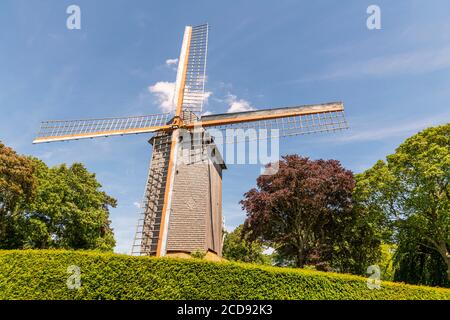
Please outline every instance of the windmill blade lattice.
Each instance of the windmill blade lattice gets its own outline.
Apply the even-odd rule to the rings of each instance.
[[[115,118],[92,119],[78,120],[57,120],[45,121],[41,123],[41,127],[37,137],[33,143],[40,143],[58,141],[71,140],[116,135],[133,134],[153,132],[164,128],[169,120],[170,114],[165,112],[164,114],[157,114],[142,116]]]
[[[192,31],[190,40],[188,60],[185,83],[183,104],[182,106],[183,110],[188,110],[197,113],[201,113],[202,111],[205,98],[206,64],[207,60],[207,53],[209,28],[208,24],[192,27]]]
[[[345,117],[342,103],[330,103],[328,104],[294,107],[290,107],[230,114],[215,115],[202,117],[202,124],[213,137],[216,144],[231,143],[253,140],[257,139],[274,138],[323,132],[330,132],[348,129],[348,124]],[[209,126],[210,123],[218,123],[215,125]]]

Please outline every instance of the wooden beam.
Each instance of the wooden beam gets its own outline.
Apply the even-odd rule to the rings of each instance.
[[[92,138],[107,136],[121,135],[136,134],[148,133],[158,131],[162,131],[171,129],[171,125],[166,125],[162,126],[156,126],[140,128],[136,128],[119,130],[104,131],[100,132],[95,132],[79,134],[73,134],[57,136],[40,137],[35,139],[33,142],[33,144],[43,143],[72,140]]]
[[[165,254],[167,243],[167,237],[166,230],[168,231],[167,219],[171,209],[171,201],[174,178],[174,172],[177,160],[177,147],[179,134],[179,130],[177,129],[172,132],[170,154],[164,194],[164,201],[162,210],[161,214],[161,218],[159,234],[157,246],[156,255],[158,257],[164,256]]]
[[[330,112],[336,112],[343,111],[344,107],[342,103],[338,102],[336,103],[332,103],[324,104],[282,108],[235,113],[208,116],[202,117],[200,121],[184,125],[183,127],[189,129],[199,126],[206,127],[228,125],[232,124],[256,121],[271,120],[283,118]]]
[[[174,168],[176,164],[176,157],[178,138],[178,130],[173,130],[172,135],[172,141],[167,175],[166,178],[166,183],[162,213],[156,256],[159,257],[165,254],[164,242],[167,241],[166,228],[169,228],[166,225],[167,216],[171,208],[171,198]],[[182,52],[180,58],[180,62],[182,70],[181,73],[181,78],[176,81],[180,80],[177,99],[175,116],[172,127],[182,124],[182,121],[180,117],[184,100],[184,94],[189,58],[190,45],[192,34],[192,27],[188,26],[186,29],[182,47]],[[184,43],[187,51],[183,52]],[[184,62],[183,60],[184,55]]]
[[[187,36],[186,49],[185,56],[182,67],[182,71],[179,90],[178,94],[178,98],[176,106],[176,112],[175,116],[178,120],[180,116],[182,111],[182,107],[184,100],[184,94],[187,71],[189,60],[190,45],[191,41],[192,33],[192,27],[188,27],[186,28]]]

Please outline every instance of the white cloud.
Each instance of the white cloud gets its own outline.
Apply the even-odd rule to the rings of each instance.
[[[167,59],[165,62],[166,66],[170,68],[174,71],[177,71],[178,63],[178,59]]]
[[[148,88],[150,92],[154,94],[157,100],[160,109],[164,112],[170,112],[174,110],[174,104],[173,102],[175,90],[175,82],[169,82],[161,81],[153,85]]]
[[[170,112],[175,110],[174,98],[175,92],[175,82],[160,81],[149,87],[148,90],[156,97],[160,110],[164,112]],[[208,102],[208,98],[213,94],[209,91],[203,94],[204,104],[205,106]]]
[[[138,202],[134,202],[133,204],[136,208],[140,209],[141,208],[141,204]]]
[[[210,97],[212,96],[212,92],[210,91],[206,91],[208,92],[204,92],[203,97],[204,106],[205,105],[207,105]]]
[[[226,113],[231,113],[249,111],[255,110],[255,108],[253,108],[249,102],[243,99],[238,99],[236,95],[228,94],[226,100],[229,106],[229,108]]]
[[[165,63],[166,63],[167,66],[173,66],[178,64],[178,59],[167,59]]]
[[[210,111],[204,111],[206,112],[202,113],[202,116],[205,116],[212,115],[212,112]]]

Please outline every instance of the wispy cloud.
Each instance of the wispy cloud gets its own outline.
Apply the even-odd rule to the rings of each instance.
[[[374,128],[359,128],[355,130],[350,129],[346,135],[335,137],[333,137],[333,141],[338,142],[351,142],[374,141],[378,141],[412,134],[420,131],[428,127],[444,124],[450,121],[450,113],[445,113],[436,116],[404,123],[404,124],[393,123],[382,127]]]
[[[174,59],[167,59],[165,62],[167,66],[173,66],[178,64],[178,59],[176,58]]]
[[[441,48],[432,50],[413,51],[394,54],[373,58],[363,61],[352,62],[347,64],[343,64],[332,68],[322,74],[319,78],[324,80],[329,79],[369,76],[382,76],[405,75],[421,74],[435,71],[445,69],[450,67],[450,46]]]
[[[138,202],[133,202],[133,204],[136,208],[140,209],[141,208],[141,204]]]
[[[213,94],[213,92],[211,91],[207,91],[203,93],[203,100],[204,106],[207,105],[208,105],[209,99]]]
[[[178,63],[178,59],[176,58],[172,59],[167,59],[165,62],[166,66],[170,68],[175,71],[177,70]]]
[[[228,103],[229,109],[228,107],[227,113],[231,113],[249,111],[255,110],[255,108],[251,106],[250,102],[247,101],[243,99],[238,99],[236,95],[230,94],[226,97],[226,102]]]

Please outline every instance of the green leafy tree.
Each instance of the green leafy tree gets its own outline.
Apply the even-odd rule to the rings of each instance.
[[[269,255],[264,254],[265,248],[261,242],[257,241],[252,242],[248,241],[243,233],[243,225],[240,225],[231,232],[226,232],[225,235],[223,249],[223,256],[227,259],[235,261],[239,261],[251,263],[266,264],[270,264],[271,260]]]
[[[411,252],[418,252],[424,248],[432,249],[438,254],[428,255],[429,259],[440,256],[441,262],[447,266],[447,278],[450,279],[450,149],[450,122],[449,124],[437,127],[429,128],[411,137],[396,149],[395,153],[387,157],[387,161],[378,161],[374,167],[359,175],[357,186],[360,190],[360,204],[375,215],[384,215],[387,221],[391,222],[395,237],[392,239],[398,242],[397,257],[396,262],[402,261],[401,257],[406,253],[411,257]],[[436,262],[427,266],[440,266]],[[412,265],[404,261],[403,266]],[[401,274],[409,274],[404,269]],[[438,274],[438,272],[429,272],[429,274]]]
[[[108,207],[116,207],[116,200],[100,190],[101,186],[93,174],[89,172],[82,164],[76,163],[69,167],[62,165],[50,168],[38,159],[19,156],[9,148],[0,145],[0,232],[0,248],[8,249],[27,248],[52,248],[112,250],[115,245],[114,236],[110,224]]]
[[[393,258],[394,266],[394,280],[414,284],[418,284],[434,286],[450,287],[450,281],[447,277],[447,268],[446,264],[441,257],[438,251],[433,248],[427,240],[422,238],[414,229],[407,228],[403,228],[398,231],[397,240],[399,244]]]
[[[36,180],[34,177],[34,168],[33,163],[29,158],[19,155],[12,149],[6,146],[0,142],[0,248],[12,248],[20,246],[21,240],[19,223],[22,212],[27,205],[34,198],[36,186]]]
[[[31,232],[27,232],[26,246],[42,248],[50,247],[84,249],[112,250],[115,244],[112,230],[110,226],[108,206],[115,207],[117,201],[100,190],[101,186],[93,174],[89,172],[82,164],[76,163],[69,167],[62,165],[49,168],[41,161],[34,159],[38,184],[35,199],[26,215],[27,226]]]
[[[352,172],[344,169],[337,160],[312,160],[295,155],[287,155],[279,163],[279,171],[273,175],[262,175],[257,180],[257,187],[246,193],[241,203],[247,214],[244,230],[250,240],[259,240],[277,249],[276,260],[279,265],[289,265],[293,263],[298,267],[312,265],[321,270],[336,270],[346,272],[363,273],[370,263],[378,258],[380,241],[374,240],[372,227],[365,219],[365,212],[354,210],[352,194],[355,183]]]

